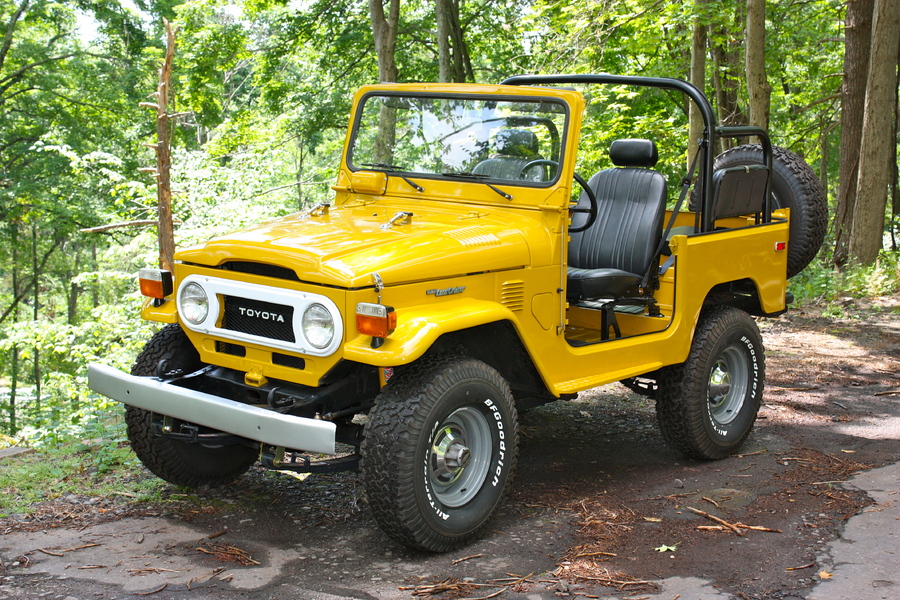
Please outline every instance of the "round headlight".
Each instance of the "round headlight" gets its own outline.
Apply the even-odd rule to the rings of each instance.
[[[207,295],[203,288],[199,284],[191,282],[181,288],[180,293],[180,304],[181,316],[191,323],[197,325],[201,323],[206,319],[209,309],[209,303]]]
[[[330,312],[323,305],[315,303],[309,306],[304,312],[302,319],[302,325],[304,336],[310,344],[319,349],[324,349],[331,343],[334,336],[334,322]]]

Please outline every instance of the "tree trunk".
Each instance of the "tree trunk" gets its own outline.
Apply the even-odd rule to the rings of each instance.
[[[10,369],[9,384],[10,389],[9,396],[9,434],[14,436],[17,431],[17,422],[16,405],[18,381],[19,351],[18,346],[13,346]],[[15,221],[10,224],[11,229],[12,255],[12,288],[13,296],[16,297],[19,292],[18,271],[18,225]],[[13,313],[13,322],[18,321],[18,308],[16,307]]]
[[[91,287],[91,299],[93,308],[97,308],[99,305],[99,288],[100,284],[98,279],[95,278]],[[97,250],[96,244],[92,242],[91,249],[91,268],[94,273],[98,273]]]
[[[695,0],[695,16],[693,26],[690,71],[690,83],[705,93],[705,85],[707,30],[702,13],[709,0]],[[687,163],[687,168],[689,168],[698,149],[696,142],[703,134],[704,127],[703,118],[698,108],[692,100],[689,104],[689,139]]]
[[[439,76],[440,82],[464,82],[473,77],[472,69],[467,46],[459,17],[459,0],[435,0],[435,14],[437,34]]]
[[[869,72],[868,72],[857,185],[857,200],[854,209],[849,248],[850,262],[862,265],[873,264],[882,248],[887,193],[892,177],[891,158],[893,154],[890,147],[897,142],[891,139],[894,110],[893,101],[897,78],[898,56],[898,45],[900,41],[900,0],[875,0]]]
[[[892,244],[892,250],[897,252],[897,242],[895,237],[896,219],[900,211],[900,165],[898,165],[898,143],[892,144],[892,154],[891,163],[892,167],[891,200],[891,214],[890,225]],[[898,140],[898,128],[900,128],[900,68],[897,69],[897,78],[893,89],[894,95],[893,99],[894,113],[893,127],[891,137],[894,140]],[[898,45],[898,65],[900,65],[900,45]]]
[[[396,82],[398,78],[398,71],[395,60],[395,52],[398,30],[400,0],[389,0],[388,11],[385,15],[383,0],[369,0],[370,14],[378,63],[379,77],[380,82]],[[393,158],[393,148],[395,136],[396,109],[382,103],[380,107],[379,131],[373,146],[374,162],[390,164]]]
[[[66,255],[72,255],[74,262],[73,266],[67,267],[65,277],[69,284],[67,303],[67,324],[74,325],[77,321],[77,308],[79,295],[83,291],[81,286],[72,280],[80,273],[79,248],[75,242],[70,244],[66,244],[64,250]]]
[[[439,82],[450,82],[454,79],[452,55],[450,37],[450,13],[452,0],[435,0],[435,14],[437,38],[439,77]]]
[[[386,0],[389,2],[387,15],[384,9],[384,0],[369,0],[370,14],[377,57],[379,81],[384,82],[396,82],[398,78],[398,71],[395,60],[395,51],[398,31],[400,0]]]
[[[856,188],[866,89],[866,82],[869,66],[874,0],[848,0],[845,21],[845,47],[841,96],[839,168],[838,190],[834,222],[835,244],[833,262],[837,267],[847,263],[852,227],[852,218],[857,196]]]
[[[749,125],[768,129],[771,89],[767,79],[765,64],[765,0],[747,0],[745,59],[747,77],[747,87],[749,95]]]
[[[740,105],[741,91],[743,87],[742,48],[742,40],[730,32],[743,31],[746,27],[742,3],[736,3],[734,11],[734,17],[731,24],[718,26],[714,37],[709,40],[714,66],[714,79],[717,113],[721,125],[746,125],[748,121],[746,114]],[[721,138],[719,151],[723,151],[738,144],[735,138]],[[712,42],[716,38],[722,41],[721,45]]]
[[[37,321],[39,317],[39,269],[37,255],[37,229],[35,225],[32,225],[32,278],[33,300],[33,320]],[[34,348],[33,368],[34,390],[34,395],[37,408],[40,408],[41,402],[41,380],[40,357],[40,348],[36,344]]]
[[[474,81],[474,74],[468,49],[461,23],[459,14],[460,10],[460,0],[449,0],[452,8],[450,15],[450,30],[454,53],[453,55],[454,81],[461,83],[468,81]]]
[[[171,165],[170,156],[171,133],[169,127],[170,119],[167,110],[170,91],[171,72],[174,55],[176,32],[168,21],[164,20],[167,37],[167,48],[164,62],[159,74],[159,83],[157,91],[157,137],[156,152],[157,158],[158,234],[160,255],[159,262],[162,269],[173,271],[175,245],[171,201],[170,169]]]

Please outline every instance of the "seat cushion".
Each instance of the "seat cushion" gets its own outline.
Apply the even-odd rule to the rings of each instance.
[[[567,301],[576,302],[580,300],[605,298],[612,299],[638,295],[643,275],[610,268],[594,269],[586,269],[569,267],[567,277]]]
[[[603,170],[590,179],[589,184],[595,193],[598,203],[597,219],[590,229],[572,234],[568,245],[569,266],[587,269],[598,269],[611,268],[633,273],[645,274],[654,255],[662,232],[666,198],[666,183],[661,174],[653,170],[625,168]],[[582,214],[576,214],[572,222],[573,228],[581,225],[586,217]],[[589,204],[586,194],[582,194],[577,206],[586,208]]]

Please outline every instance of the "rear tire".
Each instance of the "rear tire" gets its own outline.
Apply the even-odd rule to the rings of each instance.
[[[765,374],[764,350],[761,336],[754,320],[744,311],[728,306],[714,306],[701,313],[688,359],[684,363],[663,368],[659,372],[658,384],[657,419],[663,437],[672,448],[687,458],[718,459],[727,456],[740,446],[748,436],[755,422],[763,393]]]
[[[240,445],[208,446],[163,438],[153,434],[151,426],[152,412],[127,405],[125,418],[128,438],[135,453],[141,461],[152,473],[171,483],[192,488],[221,486],[232,482],[249,469],[257,459],[259,453],[256,449]],[[154,335],[138,356],[131,371],[132,376],[155,376],[160,361],[167,361],[165,367],[167,371],[175,370],[190,373],[204,367],[198,354],[178,324],[169,324]]]
[[[475,359],[453,356],[436,356],[424,359],[395,376],[383,390],[370,414],[361,449],[361,476],[373,517],[387,535],[401,544],[434,552],[445,552],[464,546],[483,535],[503,500],[517,461],[517,416],[512,395],[506,382],[494,369]]]

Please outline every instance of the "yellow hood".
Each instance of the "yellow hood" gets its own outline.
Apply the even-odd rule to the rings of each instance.
[[[217,267],[228,261],[247,261],[277,265],[294,270],[302,281],[352,288],[372,285],[371,274],[377,271],[386,285],[441,279],[471,273],[521,268],[531,263],[531,254],[527,240],[540,241],[543,247],[548,241],[548,233],[535,218],[497,211],[495,219],[488,211],[473,212],[471,206],[455,206],[442,203],[376,203],[332,209],[328,214],[310,217],[300,213],[213,239],[202,245],[181,251],[175,257],[181,261]],[[399,210],[413,212],[410,223],[383,228]]]

